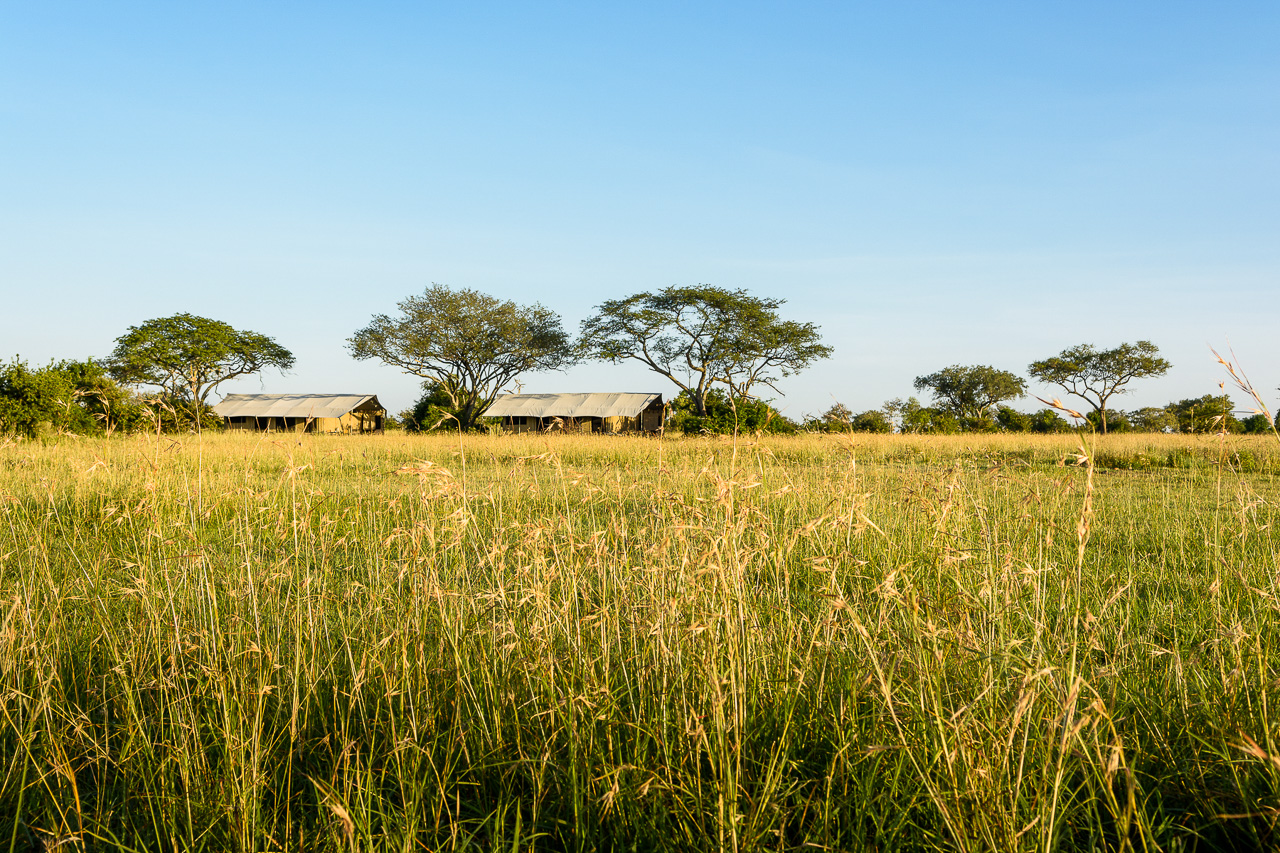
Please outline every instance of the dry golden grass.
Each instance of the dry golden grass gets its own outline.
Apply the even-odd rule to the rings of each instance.
[[[877,436],[662,440],[600,437],[366,437],[207,435],[0,446],[0,833],[17,850],[65,840],[92,849],[797,849],[881,850],[1264,849],[1275,844],[1280,791],[1280,731],[1270,706],[1280,672],[1277,443],[1254,438],[1166,437]]]

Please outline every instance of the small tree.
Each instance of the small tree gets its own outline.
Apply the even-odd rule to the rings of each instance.
[[[434,283],[420,296],[412,296],[398,304],[399,316],[377,315],[348,341],[350,353],[357,359],[376,358],[426,380],[445,394],[462,430],[470,430],[500,391],[520,374],[531,371],[559,369],[574,363],[574,354],[558,314],[539,304],[523,306],[468,289],[455,290]]]
[[[199,423],[210,393],[227,380],[260,372],[270,366],[287,371],[294,363],[294,355],[269,337],[255,332],[238,330],[226,323],[184,313],[165,318],[154,319],[132,328],[116,340],[116,347],[106,361],[111,376],[124,384],[159,387],[168,399],[189,409],[194,422]]]
[[[1100,351],[1088,343],[1065,350],[1057,356],[1033,363],[1028,368],[1031,376],[1037,380],[1059,386],[1065,391],[1088,402],[1097,413],[1103,432],[1107,432],[1107,405],[1111,397],[1127,390],[1123,387],[1134,379],[1164,375],[1172,367],[1168,361],[1160,357],[1158,348],[1149,341],[1139,341],[1135,344],[1124,343],[1112,349]]]
[[[1021,397],[1025,392],[1026,382],[1014,374],[987,366],[965,366],[955,365],[925,376],[917,377],[913,386],[920,391],[929,390],[938,404],[960,420],[985,425],[990,421],[989,410],[1003,401]]]
[[[749,399],[756,384],[778,391],[775,382],[808,366],[812,361],[830,356],[831,347],[821,344],[815,324],[780,320],[776,311],[785,301],[755,297],[743,290],[731,291],[707,285],[692,287],[672,287],[599,304],[596,315],[582,322],[578,350],[586,357],[618,363],[628,359],[638,360],[688,394],[699,417],[707,416],[707,392],[719,383],[736,399]]]

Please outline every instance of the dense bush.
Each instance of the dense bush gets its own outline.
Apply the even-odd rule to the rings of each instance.
[[[1145,407],[1128,413],[1126,416],[1136,431],[1162,433],[1176,432],[1178,428],[1178,418],[1165,407]]]
[[[893,425],[890,419],[882,410],[868,410],[857,415],[851,420],[850,425],[851,430],[857,432],[877,433],[881,434],[893,432]]]
[[[1273,431],[1273,426],[1271,421],[1263,413],[1256,413],[1246,418],[1241,421],[1242,431],[1251,434],[1256,434],[1269,433]]]
[[[792,434],[798,431],[797,424],[783,416],[763,400],[742,398],[732,399],[720,389],[712,389],[706,396],[706,417],[697,416],[694,401],[687,391],[682,391],[672,402],[668,428],[687,434],[710,433],[726,434],[758,432],[776,434]]]
[[[456,426],[457,415],[447,394],[436,382],[424,382],[423,393],[411,409],[402,411],[399,416],[406,431],[413,432],[424,432],[443,427]]]
[[[954,415],[939,408],[921,406],[913,400],[901,413],[901,429],[902,433],[923,434],[953,434],[961,431],[961,423]]]
[[[1117,410],[1111,410],[1107,412],[1106,423],[1106,433],[1125,433],[1134,431],[1133,425],[1125,413]],[[1101,415],[1095,410],[1086,413],[1086,419],[1096,432],[1104,432]]]
[[[1238,433],[1244,431],[1244,426],[1233,414],[1234,406],[1229,396],[1208,394],[1198,398],[1185,399],[1166,406],[1166,410],[1176,418],[1179,433],[1216,433],[1222,431],[1230,433]]]
[[[888,414],[881,410],[869,410],[856,415],[842,404],[836,403],[819,418],[810,417],[803,423],[803,430],[810,432],[861,432],[885,434],[894,432],[894,423]]]
[[[147,412],[142,402],[111,379],[102,366],[93,360],[55,362],[41,368],[32,368],[17,358],[0,369],[0,431],[33,437],[42,433],[61,431],[84,435],[107,434],[118,431],[132,431],[146,424]]]

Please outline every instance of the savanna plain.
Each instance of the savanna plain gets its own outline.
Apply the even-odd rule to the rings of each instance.
[[[372,436],[206,434],[4,443],[0,448],[0,850],[839,850],[843,851],[1268,850],[1280,845],[1280,535],[1280,442],[1263,436],[827,436],[651,439],[597,436]]]

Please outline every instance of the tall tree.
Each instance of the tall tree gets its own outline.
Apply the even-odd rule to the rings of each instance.
[[[716,384],[723,384],[733,397],[751,397],[754,386],[765,386],[781,394],[774,383],[831,354],[832,347],[822,344],[815,324],[781,320],[776,312],[785,300],[754,297],[744,290],[732,291],[708,285],[673,287],[605,302],[597,307],[597,313],[582,323],[578,350],[585,356],[617,363],[629,359],[638,360],[688,393],[698,416],[706,417],[708,391]]]
[[[468,289],[453,289],[434,283],[419,296],[411,296],[398,304],[398,316],[377,315],[348,341],[349,350],[356,359],[376,358],[431,382],[448,397],[463,429],[468,431],[505,385],[524,372],[559,369],[575,362],[570,339],[556,313],[539,304],[523,306]]]
[[[1110,350],[1097,350],[1092,344],[1084,344],[1065,350],[1057,356],[1032,363],[1028,369],[1031,376],[1040,381],[1059,386],[1069,394],[1080,398],[1089,403],[1098,414],[1104,434],[1107,430],[1107,405],[1112,396],[1126,392],[1124,386],[1134,379],[1161,376],[1170,369],[1171,364],[1159,356],[1159,349],[1150,341],[1139,341],[1135,344],[1124,343]]]
[[[985,365],[971,366],[954,365],[925,376],[916,377],[914,387],[920,391],[930,391],[937,403],[958,418],[978,420],[986,416],[991,408],[1004,401],[1021,397],[1025,393],[1026,381],[1014,374]]]
[[[295,364],[292,353],[267,336],[251,331],[239,331],[227,323],[180,312],[170,317],[153,319],[133,327],[116,340],[116,347],[106,361],[111,377],[125,384],[157,387],[174,399],[189,404],[195,422],[199,423],[201,411],[207,406],[207,397],[219,384],[236,377],[258,373],[271,366],[286,371]]]

